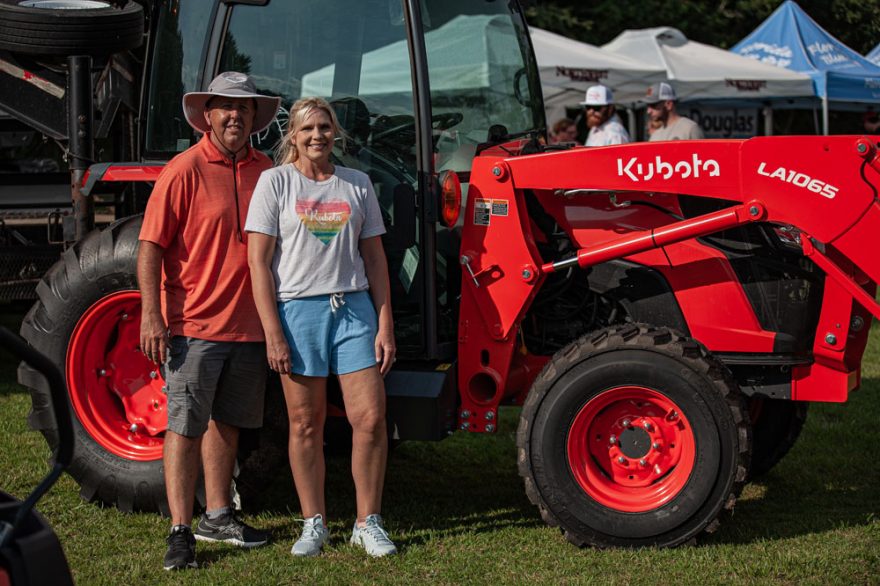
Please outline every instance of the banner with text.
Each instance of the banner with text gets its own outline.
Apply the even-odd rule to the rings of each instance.
[[[681,109],[680,113],[686,116],[698,124],[704,131],[706,138],[750,138],[758,135],[759,131],[758,123],[759,109],[755,108],[718,108],[704,107],[697,105],[690,105]]]

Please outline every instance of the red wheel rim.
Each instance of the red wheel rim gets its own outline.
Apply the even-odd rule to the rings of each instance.
[[[141,307],[140,294],[136,291],[119,291],[100,299],[83,314],[73,331],[68,349],[66,361],[67,384],[72,407],[79,421],[91,437],[106,450],[124,459],[140,461],[153,461],[161,458],[167,419],[164,382],[157,366],[148,360],[138,349]]]
[[[691,426],[679,407],[664,394],[644,387],[626,386],[607,390],[588,401],[577,414],[570,429],[566,444],[568,462],[573,475],[580,487],[597,502],[612,509],[627,512],[643,512],[659,508],[675,497],[686,484],[694,468],[695,442]]]

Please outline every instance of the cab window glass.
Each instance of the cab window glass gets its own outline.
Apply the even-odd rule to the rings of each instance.
[[[209,21],[203,2],[184,2],[165,0],[156,27],[156,43],[149,78],[150,82],[148,103],[150,109],[146,112],[145,153],[150,157],[161,156],[169,157],[191,146],[196,135],[184,118],[181,105],[184,93],[198,90],[198,84]]]

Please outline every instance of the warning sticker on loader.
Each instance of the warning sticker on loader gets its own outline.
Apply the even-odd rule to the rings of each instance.
[[[508,200],[492,200],[491,213],[492,215],[501,216],[508,216],[508,212],[509,204]]]
[[[476,199],[474,207],[474,217],[473,221],[474,225],[489,226],[491,217],[492,207],[492,200],[486,199]]]
[[[474,209],[474,225],[490,226],[491,216],[508,216],[509,212],[509,200],[495,199],[476,199]]]

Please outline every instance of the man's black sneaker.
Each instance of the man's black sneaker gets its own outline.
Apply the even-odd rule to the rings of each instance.
[[[179,570],[198,567],[195,557],[195,539],[191,530],[188,526],[181,525],[173,528],[171,532],[166,539],[168,547],[164,559],[164,570]]]
[[[195,531],[195,538],[199,540],[218,542],[223,542],[245,548],[254,547],[266,544],[268,540],[268,534],[245,524],[233,514],[226,514],[212,520],[208,519],[207,515],[203,515]]]

